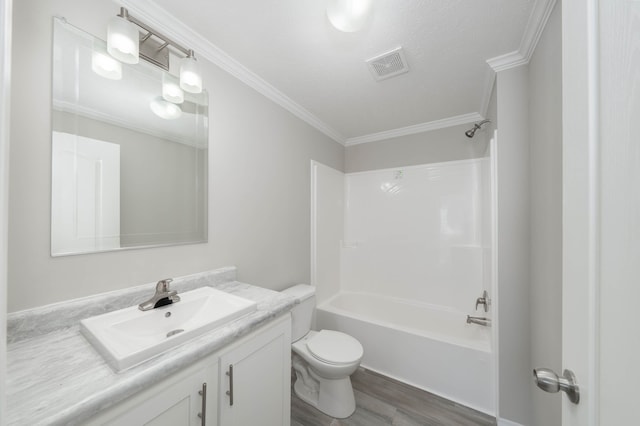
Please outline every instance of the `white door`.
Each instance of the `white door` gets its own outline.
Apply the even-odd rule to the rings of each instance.
[[[120,248],[120,146],[116,144],[61,132],[52,131],[52,195],[52,222],[51,245],[52,255],[105,250]]]
[[[640,378],[637,362],[640,358],[640,336],[637,314],[640,301],[640,135],[637,131],[640,120],[640,0],[589,0],[563,2],[563,202],[563,367],[575,371],[581,394],[580,403],[576,406],[563,397],[563,426],[610,426],[638,424],[637,404],[638,400],[637,384]]]

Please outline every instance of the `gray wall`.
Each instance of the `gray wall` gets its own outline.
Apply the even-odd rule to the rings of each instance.
[[[559,2],[551,15],[529,65],[529,112],[531,215],[531,279],[529,292],[531,311],[531,368],[546,367],[562,372],[562,85],[561,8]],[[562,398],[537,389],[531,380],[533,409],[533,426],[561,425]]]
[[[104,39],[108,19],[117,13],[117,4],[96,0],[23,0],[14,4],[13,51],[12,113],[11,122],[11,166],[9,204],[8,304],[10,312],[22,309],[187,274],[227,265],[237,265],[240,280],[278,290],[290,284],[310,281],[309,201],[310,197],[310,159],[314,159],[343,171],[344,148],[228,74],[202,59],[205,85],[210,93],[209,212],[209,243],[203,244],[113,252],[56,258],[50,258],[51,114],[51,57],[52,15],[63,16],[71,23]]]
[[[423,164],[483,157],[485,152],[488,140],[485,136],[487,132],[486,128],[477,132],[474,138],[470,139],[464,135],[465,131],[473,127],[472,123],[411,135],[380,141],[348,146],[345,155],[345,172],[354,172]]]
[[[530,224],[529,145],[528,78],[528,66],[521,66],[497,73],[497,115],[499,124],[497,146],[497,189],[498,205],[497,209],[498,231],[497,253],[498,259],[498,301],[499,327],[498,336],[499,366],[499,417],[525,425],[531,425],[531,366],[529,300]]]

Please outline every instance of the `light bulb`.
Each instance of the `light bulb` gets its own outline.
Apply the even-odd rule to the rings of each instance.
[[[163,73],[162,92],[162,97],[167,101],[171,102],[175,104],[180,104],[184,102],[184,94],[182,89],[181,89],[177,78],[172,75],[168,73]]]
[[[328,0],[327,13],[328,18],[334,27],[344,32],[354,32],[362,29],[369,19],[372,11],[372,0]]]
[[[192,53],[183,59],[182,58],[180,69],[180,87],[185,91],[192,93],[202,93],[202,77],[200,67]]]
[[[106,52],[93,50],[92,55],[92,70],[97,74],[105,78],[113,80],[122,80],[122,64],[112,57],[107,54]]]
[[[119,16],[114,16],[109,22],[107,32],[107,51],[115,58],[124,63],[131,64],[135,64],[139,62],[139,34],[136,25]]]
[[[173,103],[167,101],[159,96],[153,99],[150,103],[150,107],[154,114],[158,115],[157,116],[166,120],[171,120],[179,118],[182,114],[181,108],[177,105]]]

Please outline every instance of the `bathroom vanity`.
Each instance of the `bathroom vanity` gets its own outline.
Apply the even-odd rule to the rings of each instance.
[[[290,372],[287,360],[290,348],[290,319],[288,315],[273,321],[215,353],[151,386],[123,402],[101,413],[89,421],[87,425],[109,425],[113,424],[170,426],[181,425],[288,425],[290,420]]]
[[[257,302],[255,311],[182,344],[138,365],[116,372],[80,333],[79,320],[137,304],[153,293],[154,284],[147,285],[10,314],[9,319],[7,425],[40,424],[68,425],[79,424],[99,425],[138,424],[163,425],[288,425],[290,421],[290,365],[291,329],[290,311],[295,300],[280,293],[235,281],[235,267],[175,279],[173,286],[180,293],[204,286],[209,286]]]

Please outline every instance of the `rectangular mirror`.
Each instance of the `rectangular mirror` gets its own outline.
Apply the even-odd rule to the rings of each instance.
[[[56,256],[124,249],[203,242],[207,241],[208,96],[205,91],[199,94],[184,93],[184,101],[178,104],[165,101],[162,95],[163,79],[176,79],[173,75],[143,60],[134,65],[123,64],[108,56],[105,42],[70,25],[64,19],[54,18],[52,120],[52,173],[51,254]]]

